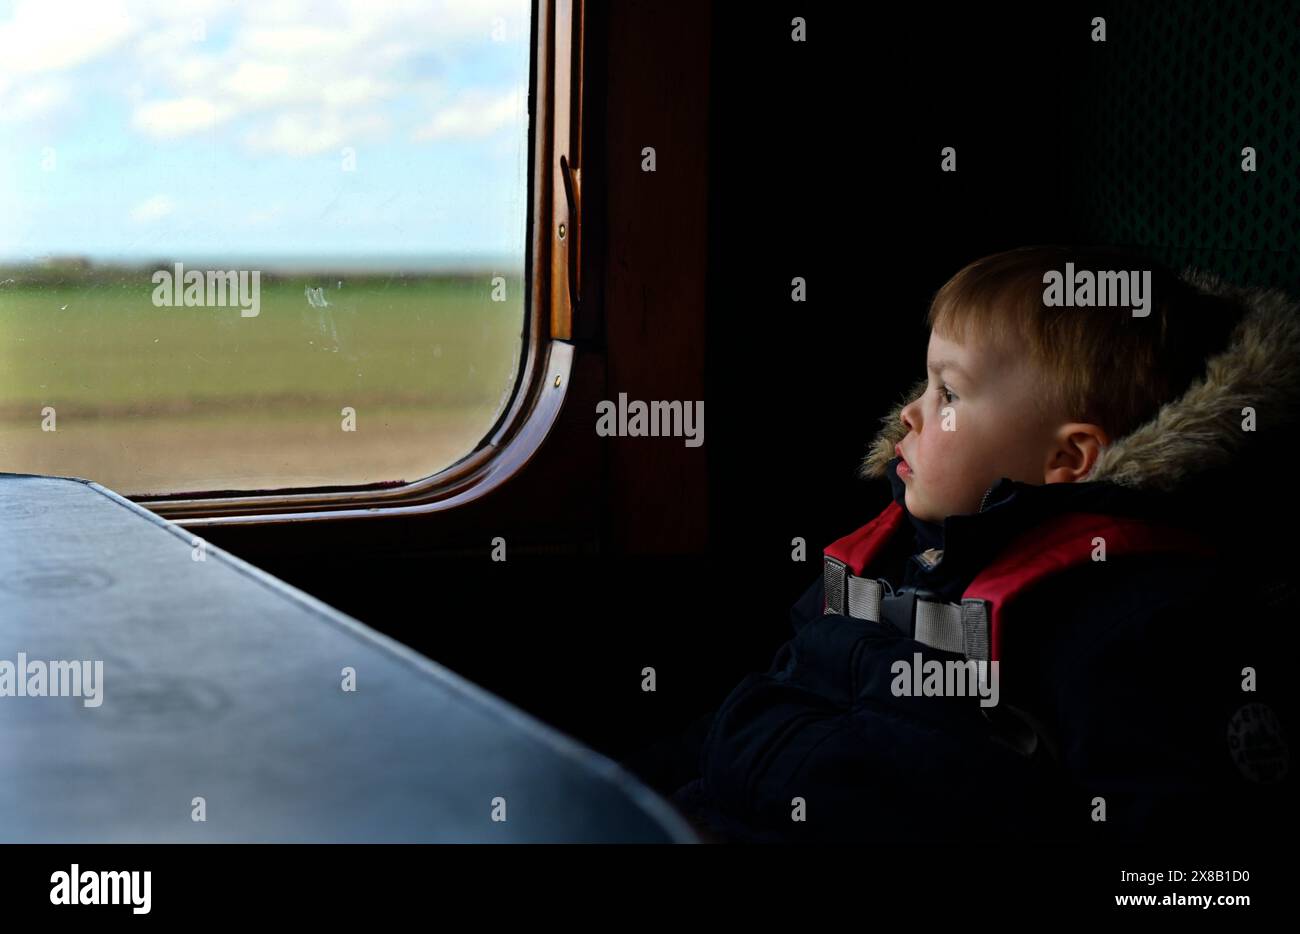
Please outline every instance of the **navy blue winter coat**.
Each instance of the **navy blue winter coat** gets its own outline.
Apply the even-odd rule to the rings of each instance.
[[[1030,485],[1004,478],[991,488],[980,511],[931,525],[909,516],[915,535],[874,567],[871,576],[935,591],[944,601],[957,601],[976,574],[1022,534],[1070,511],[1141,517],[1187,528],[1222,547],[1216,558],[1167,553],[1115,557],[1057,574],[1015,602],[1004,633],[999,705],[982,708],[977,697],[894,696],[892,663],[916,657],[945,661],[962,656],[923,645],[889,625],[823,611],[824,587],[820,576],[790,610],[793,637],[779,648],[768,671],[748,675],[719,706],[699,751],[700,777],[681,788],[672,799],[708,838],[722,841],[983,842],[1023,840],[1072,842],[1277,839],[1294,830],[1290,731],[1294,731],[1294,554],[1289,552],[1294,482],[1271,459],[1279,449],[1241,431],[1242,406],[1252,406],[1276,443],[1300,413],[1300,309],[1281,293],[1235,290],[1203,277],[1198,286],[1236,296],[1249,310],[1227,350],[1213,360],[1206,377],[1144,427],[1109,446],[1085,483]],[[889,477],[896,503],[906,508],[892,453],[900,422],[896,408],[868,457],[866,475]],[[1248,488],[1269,478],[1283,485],[1253,498]],[[916,553],[939,542],[941,561],[921,562]]]

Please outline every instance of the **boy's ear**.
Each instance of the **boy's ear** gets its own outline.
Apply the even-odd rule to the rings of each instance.
[[[902,400],[895,405],[889,413],[881,419],[881,429],[871,444],[868,453],[858,469],[858,476],[863,479],[876,479],[884,477],[888,463],[895,457],[894,447],[908,434],[908,427],[901,422],[901,411],[909,404],[927,391],[929,384],[927,378],[922,378],[914,384]]]
[[[1044,483],[1079,482],[1089,479],[1089,475],[1105,447],[1110,444],[1110,437],[1103,427],[1089,423],[1066,423],[1057,430],[1058,443],[1052,450],[1045,470]]]

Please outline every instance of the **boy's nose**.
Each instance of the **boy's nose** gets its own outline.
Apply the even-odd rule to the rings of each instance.
[[[917,423],[914,412],[915,402],[913,402],[904,407],[900,413],[900,421],[911,431],[917,431]]]

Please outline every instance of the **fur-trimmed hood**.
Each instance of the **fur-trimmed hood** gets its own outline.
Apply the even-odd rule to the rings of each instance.
[[[1300,423],[1300,301],[1277,289],[1246,288],[1228,284],[1211,274],[1188,268],[1181,277],[1200,291],[1233,299],[1246,309],[1223,351],[1208,359],[1204,376],[1196,380],[1182,396],[1162,406],[1153,418],[1105,448],[1085,481],[1107,482],[1133,490],[1174,492],[1249,460],[1260,464],[1260,449],[1289,447],[1286,435]],[[894,448],[909,432],[901,420],[901,410],[926,389],[923,379],[882,420],[882,426],[859,469],[859,476],[869,479],[885,477],[890,462],[896,458]],[[1255,432],[1242,430],[1243,408],[1250,406],[1255,412]]]

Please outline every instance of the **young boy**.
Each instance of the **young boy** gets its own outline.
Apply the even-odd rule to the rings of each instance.
[[[1148,261],[1116,252],[1035,246],[990,256],[968,265],[939,290],[928,313],[927,377],[885,419],[860,472],[891,483],[893,500],[872,522],[826,548],[823,574],[790,611],[795,636],[781,647],[768,671],[745,677],[713,715],[698,745],[699,775],[672,798],[710,841],[1160,840],[1280,832],[1290,789],[1288,659],[1269,641],[1292,625],[1293,609],[1268,605],[1292,574],[1289,557],[1237,521],[1249,515],[1278,519],[1289,506],[1286,464],[1267,463],[1269,444],[1284,441],[1300,409],[1300,307],[1283,293],[1232,288],[1196,272],[1180,278]]]

